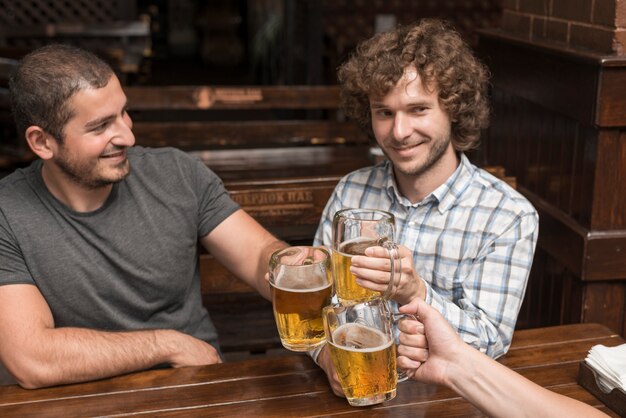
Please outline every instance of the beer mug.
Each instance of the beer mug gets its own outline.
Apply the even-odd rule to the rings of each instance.
[[[380,292],[364,288],[358,285],[355,277],[350,271],[352,256],[357,255],[364,255],[367,248],[373,246],[381,246],[387,249],[391,263],[390,279],[388,289],[381,296],[387,300],[392,295],[394,286],[394,279],[400,271],[400,261],[397,257],[397,247],[394,243],[395,235],[395,219],[392,214],[381,210],[367,209],[344,209],[336,212],[333,219],[332,234],[332,261],[335,291],[339,301],[343,303],[355,303],[381,297]]]
[[[380,403],[395,398],[397,382],[407,378],[404,372],[396,370],[396,341],[394,333],[398,321],[405,317],[415,318],[411,315],[392,314],[385,300],[380,298],[351,305],[336,304],[325,307],[323,313],[324,327],[332,361],[349,404],[353,406],[365,406]],[[399,371],[403,377],[399,380]]]
[[[289,350],[296,351],[308,351],[324,343],[324,333],[322,317],[322,309],[330,303],[332,290],[332,281],[330,261],[330,256],[327,250],[321,247],[295,246],[282,249],[273,253],[269,261],[270,286],[274,315],[282,345]]]

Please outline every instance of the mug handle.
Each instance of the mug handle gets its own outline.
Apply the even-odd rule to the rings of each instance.
[[[383,294],[382,292],[382,298],[386,301],[390,299],[394,294],[397,287],[396,280],[395,282],[396,273],[401,273],[401,260],[399,257],[399,253],[398,246],[394,243],[390,241],[386,241],[380,244],[380,245],[388,251],[390,262],[390,279],[387,288]]]
[[[418,320],[415,314],[395,313],[391,313],[391,317],[393,325],[394,339],[397,348],[399,344],[399,334],[398,325],[399,321],[406,318],[414,320]],[[408,380],[408,376],[405,370],[397,367],[396,370],[398,381],[398,383]],[[397,335],[395,334],[398,330]]]

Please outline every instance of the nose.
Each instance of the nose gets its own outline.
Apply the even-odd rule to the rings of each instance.
[[[400,141],[410,136],[412,132],[412,128],[410,122],[410,118],[406,115],[401,112],[397,112],[394,117],[393,126],[393,135],[396,140]]]
[[[132,147],[135,143],[135,139],[134,135],[132,131],[132,119],[126,114],[117,120],[115,124],[116,128],[113,136],[111,140],[111,143],[117,146],[124,147]]]

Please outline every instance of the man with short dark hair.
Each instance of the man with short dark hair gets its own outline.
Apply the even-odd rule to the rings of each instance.
[[[269,289],[264,277],[272,251],[286,246],[264,229],[232,201],[219,178],[196,159],[172,148],[150,149],[133,146],[135,142],[125,96],[119,81],[109,66],[89,52],[65,45],[48,45],[24,57],[9,84],[17,128],[39,159],[30,166],[0,180],[0,355],[0,360],[22,387],[32,388],[97,379],[165,364],[175,367],[220,363],[216,331],[201,300],[197,240],[224,266],[269,299]]]

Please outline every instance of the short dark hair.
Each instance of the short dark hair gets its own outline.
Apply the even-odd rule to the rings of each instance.
[[[358,45],[356,50],[346,62],[339,67],[338,76],[341,86],[342,104],[347,116],[355,120],[373,136],[369,102],[370,97],[383,98],[397,83],[409,66],[414,65],[424,86],[438,88],[439,103],[451,119],[452,141],[455,150],[462,151],[477,148],[481,129],[488,127],[489,109],[487,94],[488,70],[473,54],[470,48],[462,39],[459,34],[446,23],[435,19],[424,19],[416,24],[408,26],[402,26],[393,31],[378,34]]]
[[[111,67],[95,55],[89,52],[73,46],[61,44],[52,44],[34,50],[22,59],[9,81],[10,98],[13,114],[18,132],[22,135],[28,127],[35,125],[39,126],[62,144],[64,136],[64,127],[73,115],[74,110],[68,105],[68,100],[78,91],[90,88],[101,88],[107,85],[114,73]]]

